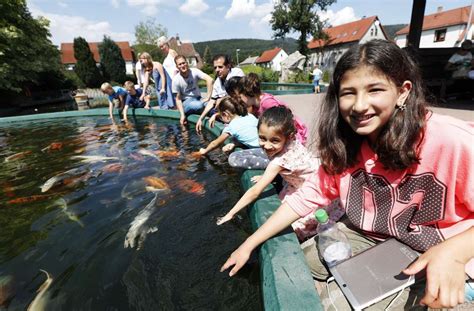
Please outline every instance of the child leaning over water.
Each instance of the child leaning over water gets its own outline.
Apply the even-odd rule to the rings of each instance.
[[[428,110],[419,68],[406,52],[390,41],[373,40],[348,50],[340,59],[335,68],[321,112],[318,149],[323,163],[317,173],[311,176],[304,195],[282,204],[269,219],[234,252],[222,267],[221,271],[233,266],[230,275],[234,275],[248,259],[251,252],[259,245],[285,228],[295,220],[313,211],[315,205],[323,206],[335,198],[340,198],[348,218],[337,224],[348,236],[354,255],[389,237],[394,237],[423,254],[402,273],[413,275],[423,270],[426,274],[426,281],[417,282],[394,299],[395,294],[375,304],[373,309],[385,309],[391,304],[394,309],[409,308],[420,303],[433,308],[452,307],[474,298],[468,295],[474,273],[474,153],[472,146],[474,133],[472,125],[457,119],[432,113]],[[321,300],[326,310],[333,307],[331,301],[340,311],[350,308],[341,291],[333,281],[328,287],[322,286]],[[315,278],[322,281],[328,278],[328,272],[317,256],[315,245],[311,244],[304,251],[309,265]]]
[[[279,195],[282,202],[291,201],[305,194],[306,181],[310,176],[315,174],[319,166],[319,162],[317,158],[302,145],[300,141],[296,139],[296,129],[293,115],[290,109],[284,106],[275,106],[265,111],[260,117],[258,124],[259,141],[260,147],[264,150],[270,161],[262,176],[256,176],[251,180],[257,183],[250,188],[227,214],[218,220],[217,224],[220,225],[232,219],[234,215],[258,198],[263,191],[275,178],[279,173],[286,182],[286,185]],[[292,225],[300,241],[304,241],[308,237],[316,235],[316,222],[311,213],[296,221]],[[338,220],[344,214],[343,210],[339,208],[338,201],[328,206],[328,213],[334,220]]]
[[[127,81],[123,84],[128,94],[125,100],[125,105],[123,111],[123,119],[127,122],[127,112],[129,108],[135,109],[138,108],[144,108],[148,110],[150,109],[150,95],[146,93],[142,100],[140,99],[143,94],[143,89],[139,87],[135,89],[135,84],[131,81]]]
[[[252,114],[248,114],[244,105],[239,101],[228,96],[223,98],[222,99],[217,108],[217,113],[219,114],[222,121],[227,124],[220,136],[214,140],[205,148],[201,148],[199,152],[203,155],[217,148],[225,142],[225,140],[232,136],[237,143],[239,143],[248,148],[255,148],[259,146],[258,141],[257,123],[258,121]],[[235,146],[235,143],[230,143],[221,148],[225,152],[229,152],[233,150]]]

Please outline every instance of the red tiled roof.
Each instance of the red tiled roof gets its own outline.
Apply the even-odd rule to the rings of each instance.
[[[261,56],[256,60],[256,63],[264,63],[272,61],[276,56],[282,49],[278,47],[275,47],[275,48],[271,50],[267,50],[263,52]]]
[[[329,38],[327,42],[324,42],[324,40],[313,40],[308,43],[308,48],[311,49],[317,48],[323,46],[333,45],[338,44],[356,41],[359,41],[367,32],[373,23],[378,20],[377,16],[374,16],[352,22],[328,28],[324,29],[324,31],[328,36]]]
[[[63,64],[75,64],[77,61],[74,56],[74,48],[73,43],[61,43],[61,60]],[[133,52],[131,46],[130,48],[129,42],[115,42],[121,50],[122,56],[126,62],[133,62]],[[93,55],[94,59],[97,63],[100,61],[99,53],[99,49],[98,49],[100,42],[89,42],[89,47]]]
[[[175,50],[179,55],[182,55],[186,57],[197,57],[197,52],[195,51],[193,43],[188,43],[180,42],[180,44],[178,44],[177,40],[175,37],[171,37],[168,42],[170,46],[170,48]]]
[[[467,6],[463,7],[445,11],[438,12],[433,14],[424,16],[422,30],[427,30],[444,27],[463,24],[467,24],[471,6]],[[396,32],[396,35],[408,34],[409,30],[409,25]],[[474,15],[471,20],[474,22]]]

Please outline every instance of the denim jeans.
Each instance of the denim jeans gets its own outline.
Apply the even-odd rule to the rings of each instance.
[[[196,114],[201,114],[204,108],[204,103],[200,101],[200,98],[192,97],[190,97],[183,102],[183,107],[185,115]]]

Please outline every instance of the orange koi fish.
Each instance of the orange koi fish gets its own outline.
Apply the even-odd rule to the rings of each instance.
[[[196,151],[191,153],[190,152],[189,156],[194,159],[197,160],[201,158],[202,156],[202,154],[198,151]]]
[[[181,180],[177,183],[177,187],[183,191],[190,193],[201,195],[205,194],[205,189],[203,185],[191,179],[183,179],[185,180]]]
[[[153,152],[160,157],[160,158],[168,160],[168,159],[170,160],[179,156],[179,151],[173,150],[160,150]]]
[[[169,184],[168,186],[167,182],[160,178],[152,176],[147,176],[149,177],[144,177],[143,179],[147,185],[155,189],[162,189],[164,190],[169,189]]]
[[[63,143],[61,142],[52,142],[51,144],[46,147],[40,150],[44,152],[46,151],[61,150],[63,146]]]
[[[52,194],[47,194],[49,195],[34,195],[26,197],[22,197],[14,199],[7,201],[8,204],[23,204],[35,202],[47,199],[53,196]]]
[[[79,148],[75,150],[74,151],[75,154],[81,154],[85,152],[86,148],[87,147],[82,147],[80,148]]]
[[[5,158],[4,162],[8,162],[20,159],[26,156],[27,155],[32,153],[32,151],[23,151],[9,156]]]
[[[123,167],[121,163],[112,163],[107,165],[102,168],[102,171],[108,173],[115,173],[121,171]]]

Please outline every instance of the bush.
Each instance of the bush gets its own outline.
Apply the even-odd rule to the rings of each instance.
[[[323,72],[323,76],[322,78],[323,82],[329,83],[330,81],[330,79],[331,73],[327,70]]]
[[[262,83],[263,82],[278,82],[279,76],[279,72],[274,71],[271,69],[253,65],[247,65],[249,66],[245,66],[241,67],[241,68],[245,74],[246,75],[250,73],[254,73],[258,75]]]
[[[312,75],[309,75],[311,74],[300,71],[295,73],[290,74],[286,82],[291,83],[311,83],[312,81]]]
[[[84,83],[82,81],[77,75],[74,71],[70,70],[64,70],[64,74],[66,79],[65,83],[70,85],[72,89],[86,88],[84,87],[86,87]]]

